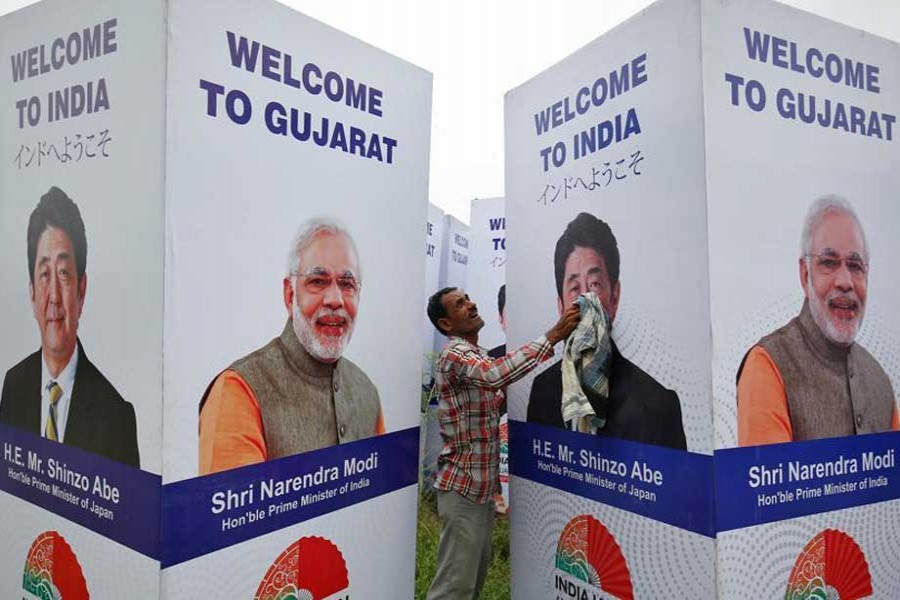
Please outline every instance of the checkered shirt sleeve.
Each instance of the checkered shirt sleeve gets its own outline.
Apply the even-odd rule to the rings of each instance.
[[[553,354],[553,349],[544,336],[498,359],[489,358],[484,350],[460,338],[452,337],[439,357],[435,384],[439,393],[438,412],[443,447],[438,458],[438,471],[434,486],[438,489],[455,491],[476,503],[485,504],[499,491],[499,427],[500,411],[505,399],[504,387],[520,379]]]

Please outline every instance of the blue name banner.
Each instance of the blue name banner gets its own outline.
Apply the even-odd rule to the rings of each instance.
[[[419,430],[417,427],[384,435],[162,486],[162,567],[166,568],[268,533],[416,484],[418,475]]]
[[[0,425],[0,450],[3,460],[0,475],[0,490],[47,510],[154,559],[159,559],[159,525],[161,481],[160,476],[5,425]]]
[[[716,484],[718,503],[718,531],[726,531],[813,514],[848,508],[900,498],[900,474],[898,470],[896,456],[900,441],[900,431],[878,434],[720,450],[715,451]]]
[[[712,457],[704,455],[606,437],[577,434],[564,430],[510,420],[510,474],[710,537],[715,537],[713,469]]]

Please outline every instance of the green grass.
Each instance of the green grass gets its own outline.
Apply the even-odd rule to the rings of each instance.
[[[440,533],[440,520],[437,513],[434,493],[420,494],[418,515],[415,593],[416,600],[424,600],[429,586],[435,574],[438,545]],[[510,596],[509,527],[508,517],[497,515],[493,535],[493,551],[492,562],[479,600],[508,600]]]

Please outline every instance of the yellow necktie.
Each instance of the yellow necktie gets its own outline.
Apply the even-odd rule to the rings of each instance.
[[[51,381],[48,387],[50,403],[49,412],[49,417],[46,425],[45,438],[55,441],[59,441],[57,421],[57,404],[63,393],[62,389],[56,381]]]

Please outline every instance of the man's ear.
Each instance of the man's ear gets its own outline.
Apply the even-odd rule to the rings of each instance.
[[[809,269],[807,261],[805,257],[799,257],[799,273],[801,285],[803,292],[805,297],[808,297],[807,288],[809,273]]]
[[[87,273],[83,273],[78,283],[78,297],[80,308],[83,309],[84,301],[85,303],[87,284]]]
[[[292,315],[292,308],[294,301],[294,290],[290,276],[283,279],[283,296],[284,304],[288,314],[290,319]]]
[[[610,296],[609,319],[611,323],[614,321],[618,306],[619,302],[621,289],[621,285],[620,281],[616,281],[611,290]]]
[[[446,336],[448,331],[450,330],[451,323],[449,318],[445,317],[440,317],[437,321],[438,328],[441,333]]]

